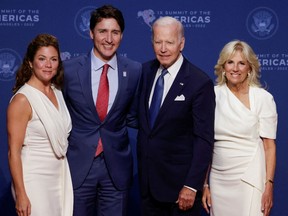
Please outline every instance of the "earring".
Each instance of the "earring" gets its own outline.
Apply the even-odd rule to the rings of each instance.
[[[222,73],[223,78],[224,77],[226,76],[226,72],[224,70]]]
[[[251,74],[251,72],[248,72],[247,77],[250,78]]]

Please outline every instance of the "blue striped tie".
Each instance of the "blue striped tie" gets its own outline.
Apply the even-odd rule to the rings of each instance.
[[[155,85],[154,91],[152,99],[150,106],[150,127],[152,128],[153,126],[161,106],[162,99],[164,87],[164,77],[168,72],[168,70],[167,69],[163,69],[160,76],[159,76]]]

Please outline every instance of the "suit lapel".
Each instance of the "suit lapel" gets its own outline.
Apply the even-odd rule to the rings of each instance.
[[[128,65],[122,57],[117,55],[117,59],[118,77],[118,88],[116,96],[111,108],[108,113],[105,119],[109,119],[111,113],[114,113],[114,109],[118,106],[119,101],[121,101],[121,96],[125,95],[124,91],[127,89],[128,82],[130,73],[129,72],[127,68],[128,68]]]
[[[155,62],[151,65],[151,66],[149,70],[146,72],[144,73],[148,73],[147,76],[147,86],[144,98],[145,98],[145,103],[144,101],[145,106],[145,110],[146,116],[147,125],[150,125],[149,114],[149,100],[151,92],[153,85],[154,80],[158,69],[159,67],[159,63]]]
[[[84,96],[86,100],[89,107],[97,120],[100,121],[93,98],[91,84],[91,58],[90,54],[79,64],[83,64],[82,65],[81,69],[77,71],[80,82],[81,88]]]
[[[189,72],[189,67],[188,62],[184,59],[183,63],[179,71],[176,76],[174,81],[166,96],[160,109],[155,123],[156,126],[157,122],[161,121],[162,116],[165,116],[165,113],[167,109],[171,109],[172,106],[173,108],[173,104],[176,97],[181,95],[182,90],[184,89],[189,79],[186,79],[192,74],[190,73]]]

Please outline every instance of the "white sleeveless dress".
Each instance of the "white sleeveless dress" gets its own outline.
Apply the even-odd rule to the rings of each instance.
[[[266,177],[265,160],[265,154],[261,137],[276,139],[277,117],[276,106],[272,95],[262,88],[252,87],[249,88],[249,93],[250,109],[244,106],[226,85],[215,87],[216,100],[215,121],[215,140],[210,177],[210,183],[212,203],[211,216],[262,216],[261,207],[261,198],[264,191]]]
[[[67,138],[71,129],[71,120],[61,92],[53,87],[53,89],[57,99],[59,110],[52,103],[42,92],[26,83],[16,94],[20,93],[26,96],[32,108],[32,119],[28,122],[21,156],[22,160],[24,184],[26,191],[31,203],[31,216],[71,216],[73,212],[73,192],[70,172],[66,157],[65,157],[68,145]],[[13,194],[14,191],[12,186]]]

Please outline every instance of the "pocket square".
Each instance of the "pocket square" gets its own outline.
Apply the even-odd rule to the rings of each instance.
[[[185,101],[185,97],[182,93],[182,95],[176,97],[174,101]]]

